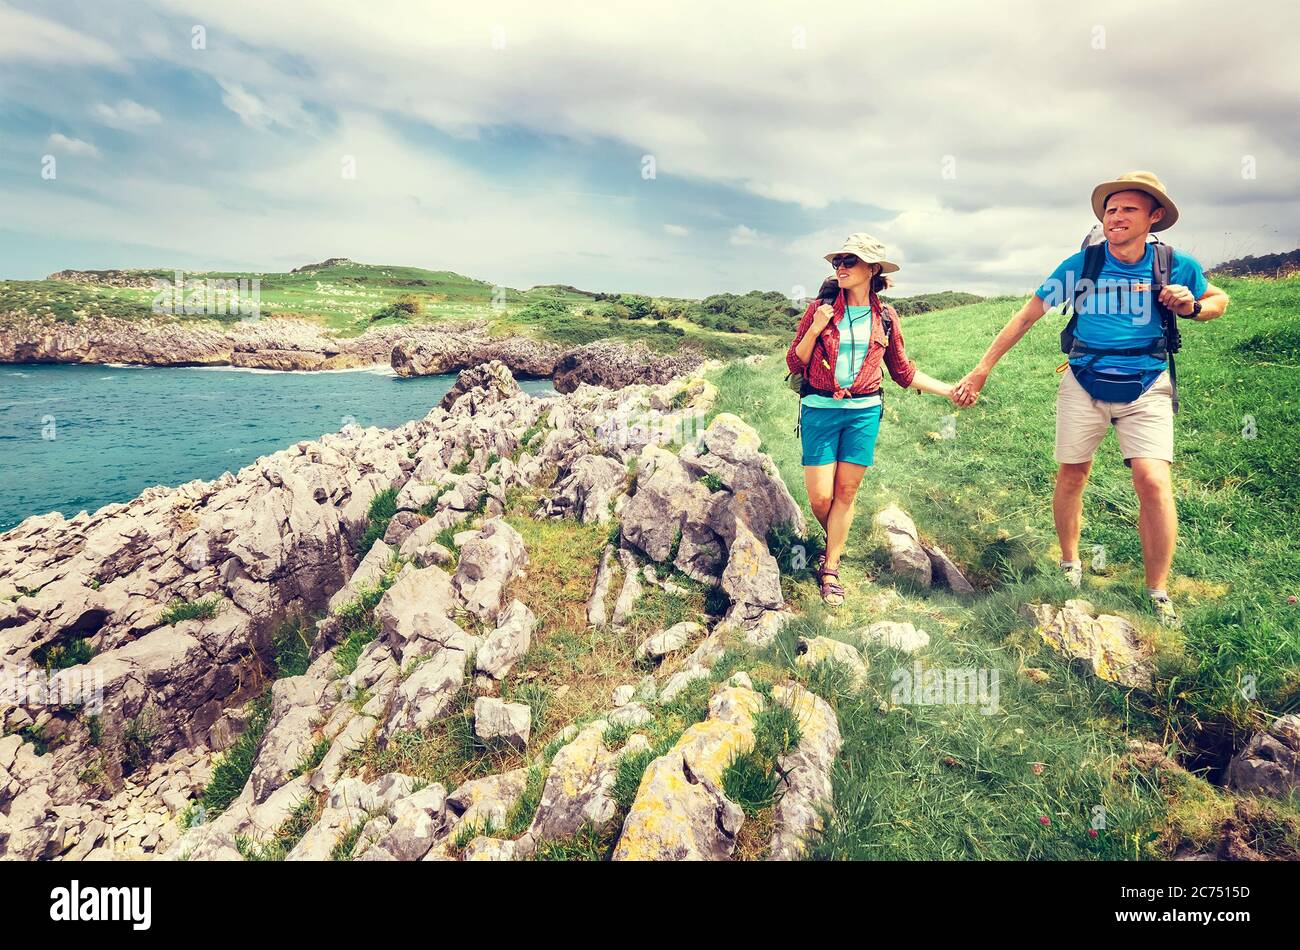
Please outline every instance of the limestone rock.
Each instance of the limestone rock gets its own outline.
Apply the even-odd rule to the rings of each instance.
[[[499,614],[497,627],[485,637],[476,654],[475,663],[476,671],[490,676],[497,680],[503,680],[510,672],[514,665],[528,652],[537,620],[532,611],[519,600],[515,599]]]
[[[1267,731],[1258,733],[1231,759],[1225,777],[1226,785],[1239,792],[1263,794],[1282,799],[1300,789],[1300,716],[1293,714],[1277,718]]]
[[[417,730],[448,714],[454,705],[457,695],[465,681],[468,656],[466,651],[448,646],[435,652],[430,659],[420,664],[398,688],[393,700],[393,709],[383,728],[383,739],[386,743],[399,731]]]
[[[915,524],[909,515],[895,504],[891,504],[876,514],[874,523],[883,530],[889,552],[891,571],[897,576],[909,579],[924,587],[930,587],[933,570],[930,557],[920,542]]]
[[[531,725],[531,709],[526,704],[505,702],[491,697],[479,697],[474,703],[474,734],[484,741],[501,740],[519,749],[527,746]]]
[[[753,715],[763,707],[762,696],[742,686],[729,686],[712,697],[708,719],[689,727],[669,752],[649,763],[613,854],[613,860],[728,860],[744,818],[743,811],[726,797],[722,789],[722,772],[735,757],[753,749]]]
[[[1128,620],[1119,616],[1102,614],[1094,617],[1095,609],[1089,601],[1073,598],[1059,608],[1049,604],[1027,604],[1022,610],[1036,621],[1037,631],[1045,642],[1054,649],[1076,660],[1084,669],[1102,679],[1132,688],[1148,689],[1152,687],[1154,672],[1151,650],[1140,638],[1136,627]]]
[[[793,860],[803,857],[808,836],[823,828],[821,812],[832,807],[831,771],[841,746],[841,735],[835,713],[824,700],[795,683],[773,687],[773,700],[791,708],[799,725],[800,739],[795,749],[783,756],[777,763],[785,787],[775,803],[774,828],[769,860]]]
[[[528,562],[523,539],[515,529],[497,517],[485,522],[476,536],[468,539],[462,547],[453,583],[467,608],[484,622],[496,623],[498,614],[505,605],[505,587],[522,572]]]
[[[844,665],[851,672],[854,683],[860,687],[866,684],[868,671],[867,662],[857,649],[850,644],[823,636],[812,638],[799,638],[797,664],[804,667],[814,667],[824,662]]]
[[[684,648],[694,637],[699,635],[704,629],[702,625],[689,621],[685,621],[650,636],[639,644],[636,650],[636,656],[639,661],[649,659],[657,661],[670,654]]]
[[[527,780],[527,769],[521,768],[511,771],[465,782],[447,797],[448,808],[455,814],[457,823],[472,827],[501,829],[505,827],[509,813],[524,792]]]
[[[869,625],[856,634],[865,643],[877,643],[910,654],[928,646],[931,638],[925,631],[917,629],[912,623],[905,622],[879,621]]]
[[[938,547],[923,545],[923,549],[931,561],[932,571],[932,581],[958,594],[973,594],[975,590],[954,562]]]

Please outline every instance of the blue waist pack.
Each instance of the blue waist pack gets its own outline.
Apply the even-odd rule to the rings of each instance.
[[[1128,403],[1136,400],[1151,387],[1161,374],[1161,370],[1125,373],[1100,373],[1093,370],[1072,365],[1071,369],[1076,379],[1094,400],[1115,403]]]

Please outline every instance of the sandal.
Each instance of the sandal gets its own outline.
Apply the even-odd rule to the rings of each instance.
[[[821,575],[820,593],[824,603],[829,606],[838,606],[843,604],[845,599],[845,592],[843,587],[838,581],[839,576],[837,570],[824,570]],[[832,576],[836,580],[831,580]]]
[[[821,578],[824,571],[826,560],[826,556],[824,552],[818,558],[815,563],[812,572],[820,584]]]

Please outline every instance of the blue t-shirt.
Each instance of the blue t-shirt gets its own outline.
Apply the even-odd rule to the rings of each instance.
[[[1094,292],[1087,297],[1080,310],[1075,330],[1076,337],[1088,346],[1107,349],[1136,348],[1149,344],[1163,332],[1152,289],[1154,255],[1153,245],[1148,242],[1142,259],[1131,264],[1116,260],[1106,242],[1104,262]],[[1084,256],[1082,251],[1065,259],[1035,293],[1050,308],[1072,299],[1074,291],[1082,277]],[[1091,367],[1094,371],[1157,374],[1167,368],[1166,361],[1148,355],[1096,357]],[[1197,300],[1206,292],[1207,282],[1201,267],[1194,258],[1174,250],[1169,283],[1187,286]],[[1086,355],[1070,361],[1074,365],[1092,361],[1094,357]]]
[[[840,340],[835,369],[835,378],[840,387],[849,388],[855,380],[869,348],[872,328],[872,314],[869,306],[846,306],[843,319],[839,323]],[[836,408],[865,408],[879,404],[879,398],[862,397],[837,400],[829,396],[812,393],[803,397],[802,405]]]

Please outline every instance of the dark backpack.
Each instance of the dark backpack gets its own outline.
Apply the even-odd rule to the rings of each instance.
[[[1174,356],[1181,348],[1181,337],[1175,314],[1158,300],[1160,292],[1168,285],[1172,267],[1173,247],[1156,240],[1154,244],[1153,276],[1151,295],[1161,319],[1163,334],[1145,347],[1113,349],[1091,347],[1076,338],[1075,331],[1079,307],[1094,290],[1105,260],[1106,243],[1093,244],[1085,248],[1082,272],[1073,299],[1066,303],[1071,315],[1060,335],[1061,351],[1072,358],[1083,355],[1093,357],[1084,368],[1088,368],[1101,356],[1113,355],[1124,356],[1149,355],[1167,360],[1171,382],[1173,412],[1177,413],[1179,405]]]

